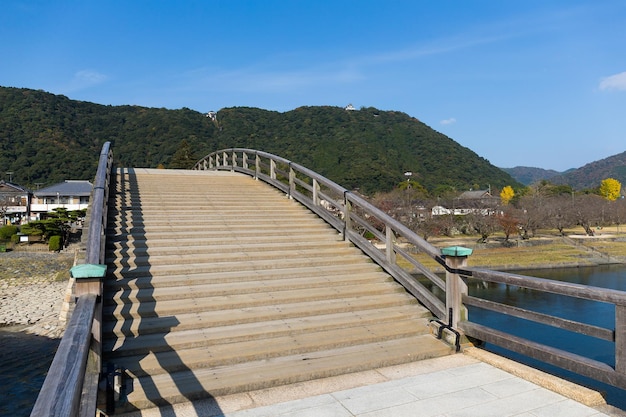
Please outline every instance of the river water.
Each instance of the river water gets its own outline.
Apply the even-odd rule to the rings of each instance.
[[[495,301],[611,329],[615,329],[615,310],[612,304],[583,300],[509,286],[502,284],[485,283],[469,280],[468,285],[469,294]],[[614,366],[615,362],[614,347],[613,343],[527,321],[477,308],[471,308],[468,313],[472,321],[538,342],[588,357]],[[519,274],[626,291],[626,265],[611,265],[607,266],[520,271],[514,271]],[[534,360],[487,343],[485,349],[557,375],[602,392],[608,403],[626,411],[626,391],[590,379]]]

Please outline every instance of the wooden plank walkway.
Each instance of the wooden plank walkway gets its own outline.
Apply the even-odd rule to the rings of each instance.
[[[430,335],[427,326],[430,313],[367,257],[316,216],[275,189],[244,175],[228,172],[119,169],[110,205],[107,262],[109,267],[104,296],[104,362],[124,367],[133,380],[126,410],[141,409],[354,372],[450,354],[450,348]]]

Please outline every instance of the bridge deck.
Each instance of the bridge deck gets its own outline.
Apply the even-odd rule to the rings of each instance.
[[[450,348],[428,334],[427,323],[430,314],[375,264],[311,212],[274,189],[247,176],[226,172],[120,169],[110,203],[107,260],[109,267],[104,296],[104,362],[124,367],[133,380],[127,409],[153,407],[365,370],[450,354]]]

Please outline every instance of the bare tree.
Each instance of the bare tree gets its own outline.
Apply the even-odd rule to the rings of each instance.
[[[520,222],[519,224],[521,228],[521,237],[524,239],[535,237],[537,229],[545,227],[547,214],[546,205],[547,198],[541,194],[537,193],[531,193],[520,198],[519,205],[520,209],[517,213],[517,216]]]
[[[501,228],[505,235],[505,242],[509,241],[511,235],[516,233],[519,231],[519,227],[520,221],[517,215],[517,209],[510,207],[505,211],[501,213],[498,217],[498,222]]]
[[[565,195],[561,195],[546,199],[546,203],[544,206],[546,227],[557,229],[560,235],[564,237],[564,229],[576,225],[576,219],[574,215],[573,205],[572,202],[573,198]]]
[[[601,223],[602,215],[602,211],[604,204],[604,200],[599,196],[591,194],[587,194],[585,195],[577,196],[572,206],[572,214],[575,220],[575,223],[583,228],[588,236],[593,236],[594,234],[593,225],[597,225]]]
[[[479,239],[479,242],[483,243],[487,242],[488,237],[497,231],[499,227],[498,219],[497,219],[496,215],[484,215],[477,213],[473,213],[466,216],[466,220],[470,228],[481,236]]]

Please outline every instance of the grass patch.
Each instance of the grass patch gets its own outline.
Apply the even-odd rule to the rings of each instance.
[[[558,238],[532,246],[527,246],[475,248],[468,260],[468,266],[499,270],[524,269],[536,269],[549,267],[570,266],[595,265],[592,254],[583,247],[569,244]],[[617,256],[626,253],[626,242],[596,241],[588,244],[594,244],[599,251]],[[450,240],[441,240],[432,244],[439,248],[456,245],[474,248],[476,240],[471,238]],[[438,271],[443,270],[439,264],[423,253],[413,254],[414,259],[430,269]],[[398,257],[397,264],[405,269],[412,270],[412,265],[405,259]]]

